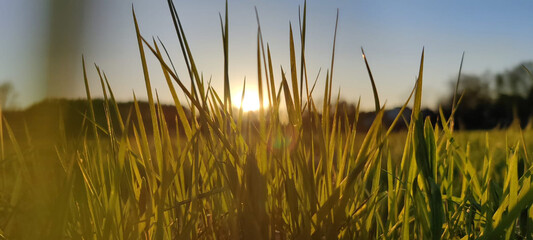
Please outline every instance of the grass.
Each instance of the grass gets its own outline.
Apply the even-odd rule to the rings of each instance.
[[[19,142],[5,118],[1,123],[0,200],[0,239],[337,239],[474,239],[531,239],[533,226],[531,206],[533,202],[531,144],[525,140],[533,137],[533,131],[516,128],[483,132],[455,132],[453,118],[440,117],[442,124],[436,125],[421,117],[424,52],[421,57],[420,70],[411,95],[407,97],[402,112],[413,101],[413,110],[409,121],[398,118],[388,127],[382,123],[384,113],[367,58],[363,53],[375,97],[376,117],[367,133],[356,132],[357,116],[351,125],[341,127],[341,120],[347,118],[338,107],[339,97],[332,99],[332,91],[335,39],[332,48],[331,66],[326,74],[323,106],[317,106],[312,97],[316,84],[309,81],[305,64],[306,5],[296,34],[301,42],[300,60],[298,64],[293,27],[290,28],[290,69],[274,69],[268,44],[264,45],[258,20],[257,54],[258,88],[261,105],[255,122],[250,114],[232,107],[228,69],[228,12],[220,17],[224,52],[224,90],[221,96],[201,77],[174,5],[170,0],[168,4],[188,72],[190,83],[178,77],[161,42],[144,39],[133,15],[150,110],[150,122],[144,122],[137,100],[129,115],[120,115],[106,75],[96,66],[104,99],[106,124],[96,124],[86,65],[83,60],[83,68],[89,111],[85,113],[84,132],[78,137],[67,137],[59,122],[61,139],[49,148],[32,148],[31,133],[27,133],[27,142]],[[175,104],[180,127],[168,127],[157,94],[152,91],[146,54],[154,56],[159,62]],[[396,124],[408,124],[407,131],[399,133],[391,131]],[[187,106],[197,118],[188,118],[182,105]],[[274,71],[281,71],[281,79],[275,79]],[[177,97],[180,93],[186,97],[186,104]],[[284,110],[289,118],[286,122],[281,119]]]

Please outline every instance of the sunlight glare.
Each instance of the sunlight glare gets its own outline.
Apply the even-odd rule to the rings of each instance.
[[[242,108],[244,112],[255,111],[259,110],[260,105],[258,93],[256,91],[250,90],[246,90],[245,93],[244,98],[242,102]],[[240,109],[241,105],[241,97],[242,92],[238,93],[240,94],[235,94],[233,98],[232,99],[233,105]]]

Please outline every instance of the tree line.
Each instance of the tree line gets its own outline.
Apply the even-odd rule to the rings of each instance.
[[[533,115],[533,75],[530,73],[533,68],[533,62],[524,62],[511,69],[495,74],[488,73],[479,75],[471,74],[466,74],[460,77],[457,94],[458,104],[454,117],[458,128],[463,129],[481,129],[504,128],[509,126],[515,121],[519,122],[523,128],[529,123]],[[450,81],[450,92],[447,97],[442,100],[440,105],[448,117],[452,112],[452,102],[456,81]]]

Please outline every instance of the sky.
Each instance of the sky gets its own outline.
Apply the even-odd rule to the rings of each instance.
[[[450,80],[457,78],[462,52],[466,53],[462,72],[472,74],[495,73],[509,69],[524,61],[533,60],[533,1],[417,1],[367,0],[349,1],[343,0],[321,1],[308,0],[307,12],[306,60],[309,79],[314,80],[321,69],[314,98],[318,101],[322,98],[326,72],[330,67],[336,13],[339,8],[339,18],[333,84],[335,95],[340,89],[341,99],[351,102],[361,101],[362,108],[371,110],[374,105],[371,86],[359,48],[364,47],[382,101],[390,108],[402,104],[408,97],[418,73],[421,51],[425,48],[425,58],[423,100],[426,106],[433,107],[450,92]],[[144,38],[159,37],[167,47],[173,60],[177,64],[178,74],[188,82],[187,74],[166,0],[125,0],[117,1],[101,0],[81,1],[76,5],[67,0],[1,0],[0,8],[0,83],[11,82],[17,94],[15,107],[24,108],[46,98],[85,98],[81,59],[82,53],[85,58],[91,90],[96,97],[101,90],[94,62],[105,72],[117,98],[124,101],[132,100],[133,92],[140,99],[146,98],[146,94],[132,16],[133,5]],[[233,93],[240,93],[245,77],[247,90],[257,89],[256,48],[257,26],[254,7],[258,10],[264,41],[269,44],[272,54],[278,86],[280,81],[280,66],[289,70],[289,22],[293,26],[297,40],[298,18],[298,7],[303,5],[303,1],[274,0],[270,1],[246,0],[229,0],[230,84]],[[196,62],[205,79],[210,79],[215,90],[223,91],[223,53],[219,14],[224,12],[224,0],[203,0],[199,1],[174,1]],[[157,89],[161,101],[171,103],[171,96],[156,59],[149,56],[149,65],[152,87]],[[296,40],[297,50],[300,43]]]

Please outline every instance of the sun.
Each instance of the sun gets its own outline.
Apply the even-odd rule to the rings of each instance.
[[[242,92],[239,93],[241,94],[235,94],[232,98],[232,104],[238,108],[242,106],[242,110],[245,112],[255,111],[259,110],[260,107],[259,96],[257,92],[252,90],[246,90],[243,99],[242,96]]]

